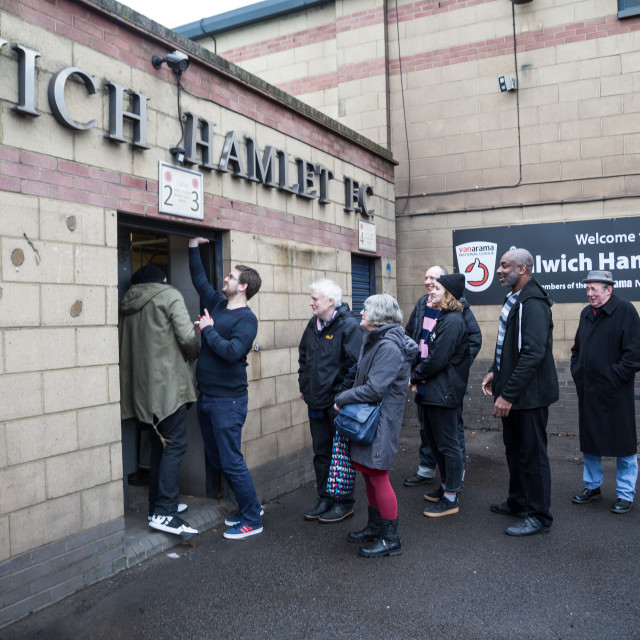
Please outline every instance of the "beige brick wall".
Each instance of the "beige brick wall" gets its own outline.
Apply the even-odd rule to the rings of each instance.
[[[110,290],[117,285],[116,248],[106,240],[115,237],[116,218],[106,209],[17,194],[3,194],[9,204],[1,210],[0,276],[0,399],[0,527],[4,532],[0,558],[8,557],[112,520],[122,514],[122,463],[112,461],[111,446],[120,441],[118,397],[110,398],[110,365],[118,365],[117,316],[107,311]],[[56,153],[57,140],[42,135],[39,151]],[[75,230],[67,223],[75,215]],[[30,129],[28,138],[38,137]]]
[[[636,21],[617,21],[615,3],[588,3],[571,0],[515,6],[519,92],[500,93],[497,79],[501,74],[516,75],[512,44],[496,55],[495,45],[512,38],[512,4],[496,2],[450,4],[447,11],[430,11],[431,5],[423,3],[423,14],[398,22],[404,74],[402,88],[397,70],[389,74],[391,148],[399,165],[396,170],[397,195],[425,195],[408,201],[398,200],[396,210],[416,217],[397,219],[398,296],[406,314],[423,291],[422,278],[427,267],[438,262],[452,267],[452,230],[506,224],[523,224],[637,215],[637,198],[578,205],[560,205],[570,199],[638,194],[640,88],[638,70],[640,47]],[[326,90],[299,96],[330,114],[337,108],[339,121],[382,143],[387,114],[384,95],[379,96],[377,111],[371,98],[377,89],[384,94],[385,77],[374,73],[365,79],[336,78],[331,102],[325,100]],[[386,37],[378,24],[336,33],[334,50],[324,49],[324,68],[347,71],[351,63],[377,60],[382,54],[378,45],[388,39],[390,63],[398,58],[398,38],[395,21],[390,20]],[[567,358],[579,305],[555,305],[555,316],[570,315],[556,325],[556,358]],[[284,27],[285,21],[278,20],[233,33],[234,48],[267,39],[269,33]],[[266,59],[254,71],[278,85],[297,79],[293,61],[275,70]],[[335,2],[335,21],[380,6],[375,0],[344,0]],[[481,357],[492,357],[496,309],[483,307],[478,311],[486,338]],[[535,208],[491,211],[491,207],[521,203],[548,203]],[[411,11],[416,3],[400,0],[399,9]],[[407,141],[411,160],[410,184],[407,157]],[[512,188],[520,180],[520,154],[522,161],[522,184]],[[603,35],[602,25],[606,21],[609,35]]]

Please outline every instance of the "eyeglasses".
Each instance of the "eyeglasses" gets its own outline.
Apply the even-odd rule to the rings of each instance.
[[[227,277],[230,279],[240,282],[240,278],[236,277],[233,273],[229,273]]]
[[[364,306],[363,305],[362,312],[366,312],[368,309],[368,307]]]

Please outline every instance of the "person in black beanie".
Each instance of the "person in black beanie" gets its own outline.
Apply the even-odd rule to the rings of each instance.
[[[167,283],[164,271],[156,265],[148,264],[138,269],[131,278],[131,286],[124,296],[121,304],[120,363],[121,420],[135,419],[141,424],[149,427],[151,448],[148,521],[151,528],[181,536],[192,536],[199,533],[179,516],[188,506],[179,502],[179,472],[187,446],[187,431],[186,424],[188,408],[196,399],[191,363],[199,354],[200,344],[181,293]]]
[[[415,394],[419,384],[425,384],[422,399],[425,430],[436,459],[442,485],[424,496],[428,503],[423,512],[426,517],[438,517],[457,513],[459,509],[457,494],[461,489],[464,464],[462,450],[457,435],[457,411],[463,400],[467,384],[470,365],[469,343],[466,324],[462,316],[464,307],[459,301],[464,292],[465,278],[463,274],[447,274],[439,277],[432,291],[430,302],[433,308],[441,310],[442,315],[428,339],[428,357],[417,364],[411,373],[410,388]]]

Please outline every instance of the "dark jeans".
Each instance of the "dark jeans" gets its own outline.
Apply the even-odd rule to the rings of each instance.
[[[463,458],[457,432],[457,409],[430,405],[423,405],[423,413],[426,433],[436,459],[442,482],[447,492],[456,493],[462,488]]]
[[[187,410],[186,403],[156,426],[166,441],[165,448],[153,427],[150,430],[150,439],[151,449],[150,462],[149,515],[177,515],[178,500],[179,492],[178,477],[183,457],[187,448],[186,422]]]
[[[548,406],[524,410],[511,410],[507,418],[502,418],[503,428],[503,438],[510,477],[507,504],[515,511],[527,511],[538,519],[545,525],[551,525],[553,520],[550,510],[551,476],[547,448],[547,435],[546,430],[548,415]]]
[[[433,452],[424,427],[423,405],[417,403],[417,411],[420,429],[421,444],[419,450],[420,467],[427,469],[435,469],[437,464],[436,458]],[[466,450],[464,430],[464,425],[462,415],[462,404],[457,408],[457,435],[460,447],[462,451],[463,459],[463,466],[466,459]]]
[[[316,479],[318,497],[323,499],[331,503],[336,502],[352,505],[354,501],[353,491],[347,495],[337,497],[328,495],[326,489],[331,460],[333,444],[333,438],[335,434],[335,426],[334,422],[337,412],[331,407],[323,410],[323,418],[310,418],[310,427],[314,457],[313,462]]]
[[[260,515],[260,505],[253,480],[242,454],[241,447],[242,428],[246,419],[248,399],[247,395],[237,398],[219,398],[200,393],[197,404],[198,416],[206,453],[212,465],[223,472],[227,483],[234,494],[237,502],[241,523],[255,527],[263,526]]]

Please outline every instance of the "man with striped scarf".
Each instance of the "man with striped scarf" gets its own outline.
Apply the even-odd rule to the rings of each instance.
[[[552,300],[549,295],[532,276],[533,258],[528,250],[515,248],[504,254],[496,271],[502,285],[510,289],[501,312],[494,361],[482,384],[483,394],[495,397],[493,415],[502,419],[503,437],[510,476],[508,498],[504,503],[490,504],[490,510],[495,513],[523,518],[520,522],[506,528],[506,534],[516,536],[527,536],[549,531],[553,519],[550,510],[550,468],[547,450],[547,434],[548,406],[559,399],[559,386],[552,352],[553,342]]]

